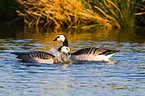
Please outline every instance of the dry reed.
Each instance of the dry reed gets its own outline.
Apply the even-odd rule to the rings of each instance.
[[[35,26],[43,24],[44,25],[56,25],[56,27],[66,26],[73,27],[80,27],[88,25],[90,26],[88,27],[104,26],[108,28],[117,27],[115,28],[120,28],[123,26],[131,26],[131,28],[134,24],[134,17],[136,0],[125,0],[127,1],[121,0],[24,0],[26,1],[21,0],[17,0],[22,6],[24,8],[22,12],[17,10],[18,14],[24,16],[24,22],[28,24],[30,26],[37,25]],[[141,13],[144,14],[144,12]],[[120,2],[123,1],[125,2]],[[135,13],[138,14],[140,13]]]

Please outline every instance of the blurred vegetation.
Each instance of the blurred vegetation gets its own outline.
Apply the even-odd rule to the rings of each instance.
[[[137,4],[136,9],[137,7],[137,12],[141,12],[140,13],[140,14],[138,13],[140,15],[136,15],[138,16],[135,18],[135,24],[137,24],[139,26],[145,26],[145,14],[143,14],[141,13],[145,13],[145,0],[138,0],[141,1]]]
[[[9,24],[14,23],[19,21],[24,22],[29,26],[39,26],[37,25],[50,26],[63,27],[65,26],[79,28],[77,27],[86,28],[98,27],[115,28],[130,27],[134,27],[134,25],[145,25],[145,15],[144,17],[145,11],[145,1],[143,0],[10,0],[6,1],[2,0],[0,2],[0,14],[1,20],[0,18],[1,23],[4,21],[9,21],[5,24]]]
[[[17,4],[16,0],[0,0],[0,25],[9,25],[13,23],[14,25],[16,22],[20,17],[18,17],[18,15],[16,11],[17,10],[18,2]]]
[[[36,26],[40,24],[47,25],[55,25],[58,27],[62,26],[77,27],[83,26],[84,29],[85,27],[86,24],[88,29],[88,27],[104,26],[108,28],[117,27],[115,28],[128,27],[133,27],[135,23],[136,14],[137,15],[141,15],[145,13],[143,12],[138,12],[137,14],[137,9],[144,5],[140,4],[144,1],[140,0],[28,0],[22,1],[24,0],[18,0],[18,1],[22,6],[23,4],[24,12],[18,11],[17,12],[21,15],[25,17],[25,24],[26,22],[29,26],[33,25],[37,25]]]

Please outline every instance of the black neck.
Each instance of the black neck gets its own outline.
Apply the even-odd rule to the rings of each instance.
[[[58,51],[61,52],[61,48],[64,46],[60,46],[62,47],[58,48]]]
[[[68,41],[67,38],[66,38],[63,43],[63,46],[65,46],[69,47]]]

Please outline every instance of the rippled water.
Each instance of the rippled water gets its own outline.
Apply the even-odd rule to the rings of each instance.
[[[144,93],[145,87],[145,33],[144,29],[134,30],[129,30],[113,31],[109,30],[109,31],[97,29],[83,30],[52,30],[48,29],[46,30],[42,29],[24,28],[26,29],[20,28],[1,28],[0,37],[0,52],[1,50],[0,57],[0,95],[3,96],[129,96],[144,96],[145,92]],[[15,55],[8,52],[21,51],[36,51],[34,50],[48,51],[52,48],[57,48],[61,45],[60,42],[51,42],[57,35],[64,33],[68,38],[71,49],[71,52],[81,48],[94,46],[99,47],[103,47],[113,49],[118,49],[121,51],[110,58],[116,62],[84,62],[76,64],[45,64],[27,63],[19,62]],[[6,51],[8,53],[2,53]]]

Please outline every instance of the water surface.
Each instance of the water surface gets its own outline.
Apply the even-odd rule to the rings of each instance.
[[[119,31],[115,30],[101,29],[87,29],[89,30],[81,29],[64,29],[36,28],[32,28],[10,27],[6,28],[2,27],[0,33],[0,86],[0,95],[3,96],[129,96],[144,96],[145,92],[145,29],[126,29]],[[33,63],[35,64],[19,62],[15,55],[8,52],[20,51],[26,51],[24,52],[34,51],[48,51],[52,48],[56,49],[61,46],[61,42],[51,42],[58,34],[64,34],[68,37],[70,47],[72,52],[77,50],[81,48],[90,47],[94,46],[99,47],[114,49],[118,49],[121,51],[115,54],[111,59],[116,61],[111,63],[105,62],[87,62],[71,64],[41,64]],[[7,52],[8,53],[3,53],[3,51]]]

